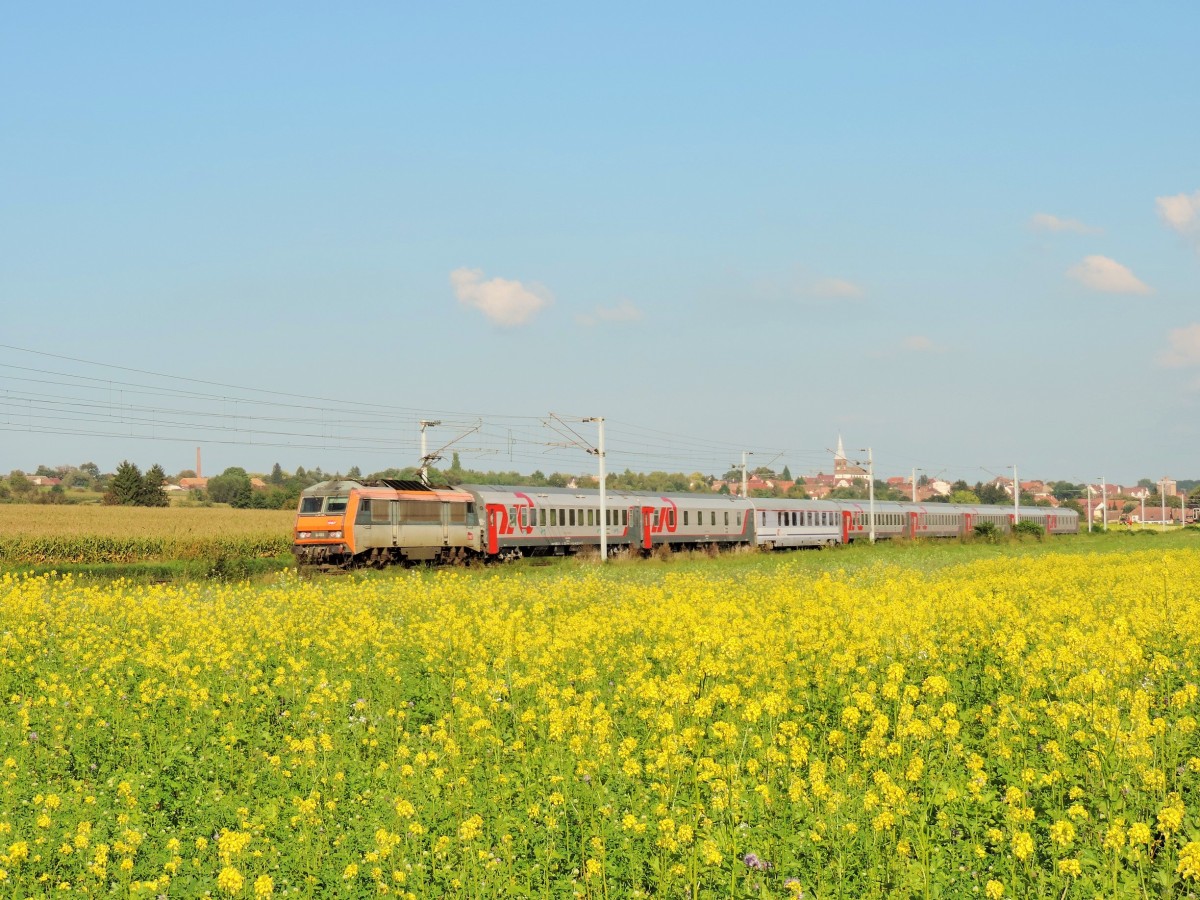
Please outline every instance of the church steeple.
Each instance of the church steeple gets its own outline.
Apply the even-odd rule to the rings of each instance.
[[[844,461],[846,458],[844,450],[842,437],[839,432],[835,456],[835,461]]]

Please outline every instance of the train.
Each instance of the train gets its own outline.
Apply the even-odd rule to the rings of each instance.
[[[743,497],[726,494],[672,493],[608,490],[603,511],[598,490],[490,485],[429,486],[419,481],[383,480],[337,480],[321,482],[302,491],[293,531],[293,553],[299,565],[340,568],[514,560],[532,556],[561,556],[600,551],[600,528],[604,527],[608,554],[693,550],[828,548],[870,539],[873,513],[866,500],[807,500]],[[978,526],[1001,533],[1011,532],[1017,517],[1010,506],[877,501],[874,505],[874,539],[957,538],[975,533]],[[1039,523],[1047,534],[1071,534],[1079,532],[1079,514],[1065,508],[1021,507],[1019,520]]]

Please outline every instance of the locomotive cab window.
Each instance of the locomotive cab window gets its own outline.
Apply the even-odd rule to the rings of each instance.
[[[324,501],[324,497],[302,497],[299,513],[304,514],[315,514],[320,513]]]
[[[348,496],[334,496],[327,498],[325,513],[340,513],[344,512],[347,506],[349,498]]]

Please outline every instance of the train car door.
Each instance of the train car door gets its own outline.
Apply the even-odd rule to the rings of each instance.
[[[503,506],[489,503],[486,507],[487,517],[487,552],[492,555],[499,553],[499,531],[502,526],[505,515],[505,510]]]
[[[915,538],[918,536],[919,521],[917,512],[908,512],[909,522],[909,538]]]
[[[973,514],[969,513],[963,513],[963,524],[962,533],[966,535],[973,534]]]
[[[641,508],[642,530],[642,548],[646,550],[652,550],[653,532],[652,522],[656,509],[652,506],[644,506]]]
[[[853,513],[849,510],[842,510],[842,542],[844,545],[849,544],[852,538],[852,534],[853,527],[852,522]]]

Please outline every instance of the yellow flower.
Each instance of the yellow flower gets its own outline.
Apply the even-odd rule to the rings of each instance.
[[[1002,882],[990,878],[985,885],[985,896],[990,900],[1000,900],[1004,894],[1004,886]]]
[[[1186,844],[1180,852],[1179,859],[1175,872],[1185,878],[1200,882],[1200,841],[1191,841]]]
[[[1029,858],[1033,851],[1034,847],[1034,842],[1030,833],[1022,831],[1014,835],[1012,839],[1013,852],[1017,859],[1024,861]]]
[[[1049,827],[1049,835],[1052,841],[1059,846],[1064,848],[1069,846],[1073,843],[1076,833],[1074,825],[1068,821],[1064,820],[1059,820]]]
[[[1081,873],[1081,866],[1079,860],[1072,858],[1059,860],[1057,869],[1059,873],[1069,875],[1073,877],[1078,877]]]
[[[240,892],[244,884],[244,878],[238,870],[231,866],[225,866],[218,875],[217,882],[218,888],[228,894],[236,894]]]
[[[264,874],[259,876],[254,883],[254,896],[257,898],[268,898],[272,896],[274,891],[274,886],[272,878],[268,875]]]

